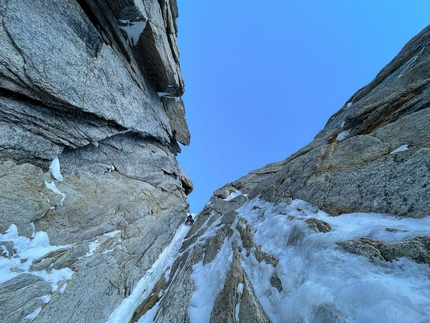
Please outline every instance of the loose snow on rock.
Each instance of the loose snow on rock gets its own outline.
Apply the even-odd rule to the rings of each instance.
[[[45,181],[45,186],[52,191],[57,194],[62,195],[62,199],[60,201],[56,206],[62,206],[64,201],[66,197],[66,194],[65,194],[60,191],[59,191],[54,182],[49,183]]]
[[[233,191],[235,192],[231,192],[229,195],[229,196],[224,199],[225,201],[229,201],[233,199],[238,196],[243,195],[244,194],[240,191]]]
[[[408,150],[408,146],[410,145],[403,145],[399,147],[391,152],[390,153],[390,154],[394,154],[399,152]]]
[[[397,78],[399,78],[414,64],[418,57],[419,57],[426,47],[427,46],[423,46],[423,47],[417,55],[415,55],[411,62],[407,65],[405,69],[399,74]]]
[[[32,320],[36,318],[39,314],[41,312],[41,308],[38,308],[30,314],[23,318],[23,320]]]
[[[146,21],[143,21],[131,22],[128,20],[120,20],[121,23],[125,25],[126,26],[119,26],[120,29],[124,30],[127,34],[128,39],[130,43],[134,46],[136,45],[138,41],[140,36],[144,30],[146,26]]]
[[[343,131],[337,135],[336,140],[341,141],[345,140],[349,135],[350,134],[350,130],[346,130],[344,131]]]
[[[428,265],[416,263],[404,258],[391,262],[370,262],[366,257],[353,255],[338,248],[336,242],[364,237],[390,242],[400,241],[417,236],[430,234],[430,218],[417,219],[397,217],[379,214],[357,213],[333,217],[300,200],[294,200],[291,205],[282,204],[276,205],[254,199],[239,209],[239,216],[243,217],[251,224],[255,241],[263,251],[272,254],[280,260],[276,268],[264,261],[258,263],[252,252],[248,258],[243,251],[244,260],[242,264],[264,309],[272,322],[312,322],[315,310],[322,306],[339,310],[347,322],[427,322],[430,318],[430,269]],[[331,224],[332,231],[327,233],[318,233],[309,228],[305,221],[310,216]],[[281,281],[283,288],[281,292],[271,285],[270,278],[274,272]],[[386,228],[397,228],[393,232]]]
[[[50,283],[53,292],[57,291],[60,284],[62,284],[62,292],[67,287],[66,282],[71,279],[74,272],[69,268],[63,268],[58,270],[50,268],[48,270],[36,271],[30,271],[30,267],[34,260],[41,259],[50,252],[60,249],[66,249],[71,247],[71,245],[55,246],[50,246],[48,235],[44,231],[35,232],[33,238],[29,239],[19,235],[16,225],[12,224],[5,234],[0,234],[0,241],[8,241],[13,243],[14,254],[11,258],[0,257],[0,284],[17,276],[22,273],[26,273],[38,276]],[[37,317],[41,310],[41,307],[32,312],[23,319],[31,320]],[[40,297],[46,304],[51,299],[50,295]]]
[[[210,317],[216,298],[223,288],[226,275],[232,260],[233,253],[230,246],[230,241],[226,238],[222,246],[214,259],[209,263],[203,266],[203,260],[193,266],[193,271],[190,277],[193,281],[196,289],[192,296],[188,310],[188,314],[190,318],[191,322],[210,322]],[[209,284],[211,287],[207,288]]]
[[[174,237],[171,242],[163,251],[152,266],[138,282],[130,296],[124,299],[120,305],[109,317],[106,323],[119,323],[128,322],[132,317],[136,309],[149,294],[155,284],[168,267],[172,265],[182,244],[184,237],[189,232],[190,227],[182,225],[176,232]],[[153,322],[153,315],[155,315],[157,306],[153,306],[155,307],[139,320],[139,323],[146,322]]]
[[[60,172],[60,165],[59,160],[57,155],[52,161],[50,167],[49,166],[49,171],[50,171],[52,176],[56,179],[60,181],[64,180]]]

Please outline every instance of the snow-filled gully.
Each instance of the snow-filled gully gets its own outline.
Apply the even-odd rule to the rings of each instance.
[[[234,232],[230,238],[226,238],[216,257],[209,263],[203,266],[203,260],[193,266],[191,277],[194,282],[195,290],[191,298],[188,314],[192,322],[209,322],[210,316],[216,297],[221,290],[232,258],[232,245],[234,240],[241,246],[243,259],[241,264],[253,286],[254,291],[271,322],[313,322],[318,315],[338,317],[340,322],[430,322],[430,267],[426,264],[418,264],[405,257],[389,262],[376,260],[372,261],[365,257],[352,254],[340,248],[337,242],[365,237],[389,243],[402,241],[413,237],[430,235],[430,217],[420,219],[404,218],[380,214],[364,213],[345,214],[334,217],[301,200],[295,200],[289,205],[283,203],[276,205],[262,201],[257,198],[249,201],[238,210],[238,216],[231,226]],[[260,246],[261,250],[276,257],[280,262],[275,266],[264,261],[258,262],[252,251],[248,257],[236,227],[239,218],[243,218],[252,227],[255,243]],[[314,218],[328,223],[332,230],[326,233],[313,231],[304,220]],[[183,232],[176,235],[175,239],[165,251],[169,259],[166,263],[173,263],[174,254],[178,250],[184,236]],[[140,319],[139,323],[152,322],[157,310],[158,303]],[[275,274],[280,279],[282,290],[271,285],[271,277]],[[213,223],[203,235],[209,237],[215,234],[217,225]],[[148,289],[158,278],[145,275],[144,279]],[[235,318],[237,322],[239,306],[236,306]],[[157,270],[157,277],[161,276],[161,271]],[[121,320],[110,320],[107,322],[120,322]],[[157,268],[168,268],[164,265]],[[237,286],[239,294],[241,286]]]

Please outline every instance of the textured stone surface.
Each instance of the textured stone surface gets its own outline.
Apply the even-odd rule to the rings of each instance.
[[[386,243],[382,241],[365,238],[361,238],[357,241],[353,240],[337,242],[340,246],[349,252],[366,257],[373,261],[373,260],[377,259],[390,262],[398,259],[402,257],[406,257],[413,261],[420,263],[430,264],[430,236],[422,236],[394,243]]]
[[[72,0],[55,3],[50,0],[45,0],[40,3],[21,1],[4,1],[0,8],[1,15],[0,38],[3,45],[0,51],[0,101],[2,120],[2,152],[9,160],[18,157],[51,159],[65,147],[75,148],[108,137],[125,129],[130,129],[150,135],[162,141],[177,140],[171,128],[178,134],[178,140],[185,144],[189,144],[189,133],[185,122],[183,105],[162,103],[156,91],[169,92],[177,96],[183,94],[183,86],[178,63],[173,54],[171,48],[177,51],[175,38],[167,37],[166,28],[169,35],[175,35],[170,2],[164,2],[163,9],[167,16],[163,18],[162,9],[157,1],[147,1],[139,7],[123,3],[118,7],[109,2],[97,1],[79,2]],[[118,25],[118,20],[131,11],[141,16],[147,27],[141,34],[163,39],[163,48],[154,48],[141,37],[135,46],[129,43]],[[166,78],[163,87],[157,87],[147,78],[148,70],[155,68],[152,56],[160,56],[157,64],[163,67],[150,73],[155,80]],[[144,55],[149,56],[147,60],[141,61]],[[31,29],[28,25],[37,26]]]
[[[26,272],[1,285],[2,316],[8,322],[18,322],[38,308],[42,309],[33,322],[104,322],[115,309],[134,289],[137,283],[171,239],[189,210],[186,194],[192,192],[193,184],[176,162],[175,156],[180,150],[177,141],[187,146],[190,141],[183,103],[180,98],[184,90],[179,64],[179,54],[176,42],[178,9],[175,0],[159,1],[66,0],[62,1],[44,0],[39,1],[5,0],[0,3],[0,153],[0,231],[3,235],[12,224],[16,224],[19,235],[31,239],[36,231],[47,232],[50,244],[64,246],[33,261]],[[73,270],[72,278],[57,288],[64,287],[64,292],[56,291],[42,279],[30,274],[36,272],[67,269]],[[51,162],[57,155],[59,159],[63,181],[55,180],[48,171]],[[12,259],[16,256],[12,240],[2,243],[2,259]],[[61,206],[62,196],[46,187],[45,182],[52,183],[66,196]],[[37,297],[49,295],[51,300],[47,304]],[[14,291],[14,286],[21,286],[19,292]],[[7,309],[4,302],[14,305]]]
[[[0,284],[0,314],[3,322],[19,322],[22,318],[36,310],[38,308],[44,306],[44,301],[40,298],[51,294],[51,285],[38,276],[28,274],[21,274],[10,280]]]

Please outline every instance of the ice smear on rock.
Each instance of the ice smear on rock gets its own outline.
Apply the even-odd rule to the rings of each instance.
[[[57,155],[52,161],[51,166],[50,164],[49,171],[50,171],[52,176],[56,179],[60,181],[64,180],[60,172],[60,165],[59,160]]]
[[[403,145],[399,147],[391,152],[390,153],[390,154],[394,154],[399,152],[408,150],[408,146],[410,145]]]
[[[123,30],[127,33],[128,41],[134,46],[136,45],[138,41],[140,36],[144,30],[146,26],[146,21],[143,21],[131,22],[128,20],[120,20],[120,21],[123,25],[118,27]]]
[[[233,254],[230,245],[231,242],[226,238],[216,257],[209,263],[203,266],[203,260],[193,266],[193,271],[190,277],[194,282],[196,290],[194,292],[190,301],[190,305],[188,308],[188,312],[191,322],[210,322],[210,317],[216,298],[223,288],[226,275],[231,262]]]
[[[54,182],[49,183],[45,181],[45,183],[46,187],[53,191],[55,193],[62,195],[62,199],[60,201],[57,205],[58,206],[62,206],[64,201],[66,197],[66,194],[65,194],[60,191],[59,191]]]
[[[215,301],[224,286],[226,274],[231,264],[233,254],[232,245],[236,240],[243,257],[241,264],[252,284],[252,288],[271,322],[315,322],[324,311],[332,311],[341,322],[364,322],[368,323],[391,322],[430,322],[430,269],[428,265],[415,263],[406,258],[401,258],[392,262],[374,261],[346,252],[338,246],[337,242],[365,237],[390,243],[430,234],[430,217],[416,219],[369,213],[344,214],[334,217],[301,200],[293,200],[291,204],[274,204],[254,198],[237,210],[238,217],[229,227],[234,231],[230,238],[226,238],[216,256],[211,262],[203,266],[203,258],[192,267],[191,277],[195,287],[187,310],[191,323],[209,322]],[[110,318],[107,323],[128,321],[135,307],[145,298],[167,265],[158,265],[166,250],[137,286],[132,294]],[[276,266],[263,260],[259,263],[252,250],[248,256],[236,227],[240,217],[250,225],[255,243],[261,247],[261,251],[272,255],[280,261]],[[215,235],[221,223],[221,217],[210,225],[206,222],[201,226],[207,230],[186,250],[192,251],[193,246],[204,242]],[[305,221],[311,217],[328,223],[332,230],[326,233],[313,231]],[[139,323],[153,322],[161,301],[139,319]],[[167,247],[170,265],[181,243],[181,239]],[[272,285],[271,279],[275,275],[283,287],[279,289]],[[239,320],[240,303],[235,306],[234,317]],[[243,293],[244,285],[238,283],[237,294]],[[386,230],[393,227],[397,230]]]
[[[51,269],[40,271],[29,271],[30,267],[34,260],[42,258],[49,253],[56,250],[69,248],[72,245],[58,246],[50,246],[48,235],[42,231],[36,232],[34,238],[30,239],[18,235],[18,231],[16,225],[11,225],[5,234],[0,234],[0,241],[11,241],[16,252],[17,256],[11,259],[0,257],[0,284],[15,277],[21,273],[29,273],[40,277],[51,284],[53,291],[56,291],[58,287],[58,283],[65,281],[70,280],[74,272],[68,268],[64,268],[57,270]]]
[[[172,265],[183,241],[183,239],[191,227],[181,225],[181,227],[177,230],[175,235],[170,244],[166,247],[152,266],[138,282],[130,296],[124,299],[120,305],[109,317],[106,323],[119,323],[128,322],[131,318],[135,310],[151,291],[154,285],[159,279],[168,267]],[[156,315],[155,312],[152,308],[144,317],[149,320],[147,322],[152,322],[152,317],[149,318],[150,314]]]
[[[38,308],[30,314],[23,318],[25,319],[22,320],[32,320],[36,318],[39,314],[41,312],[41,308]]]
[[[428,265],[416,263],[404,258],[391,262],[370,262],[367,258],[348,253],[338,248],[336,242],[364,237],[390,242],[400,241],[417,236],[430,234],[430,218],[417,219],[396,217],[378,214],[359,213],[349,214],[333,217],[319,210],[315,214],[310,204],[296,199],[291,205],[282,204],[276,205],[256,199],[244,205],[239,211],[239,216],[243,217],[250,223],[254,233],[255,242],[260,245],[262,250],[275,256],[279,261],[276,268],[264,261],[259,264],[251,252],[249,257],[243,252],[244,259],[242,265],[253,285],[254,290],[271,322],[313,322],[314,309],[327,304],[341,312],[346,322],[427,322],[430,317],[430,269]],[[318,233],[310,229],[304,220],[311,217],[330,223],[332,231],[325,233]],[[283,286],[281,293],[271,285],[270,278],[275,271]],[[389,226],[399,231],[386,231]]]
[[[350,130],[345,130],[338,134],[336,140],[341,141],[345,140],[349,135],[350,134]]]

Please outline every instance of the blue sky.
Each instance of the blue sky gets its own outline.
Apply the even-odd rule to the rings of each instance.
[[[183,97],[185,104],[187,120],[191,133],[191,146],[185,147],[178,157],[179,163],[194,183],[194,191],[189,197],[192,212],[199,212],[216,189],[245,175],[249,172],[270,163],[284,159],[311,141],[324,126],[327,120],[360,88],[372,80],[376,75],[400,50],[408,41],[430,23],[430,1],[426,0],[246,0],[178,0],[179,12],[179,47],[181,54],[181,67],[185,82],[186,93]]]

